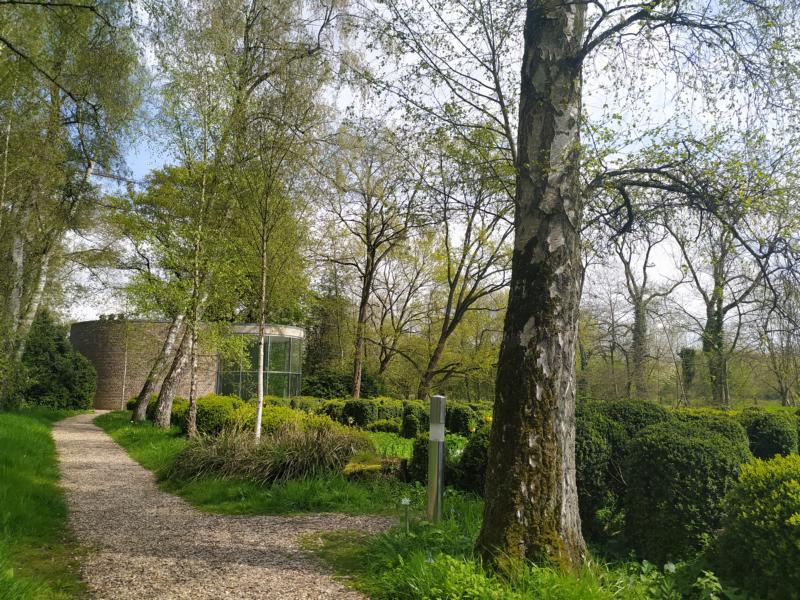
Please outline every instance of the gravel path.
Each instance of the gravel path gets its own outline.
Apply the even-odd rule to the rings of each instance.
[[[383,517],[356,517],[334,514],[307,515],[295,517],[260,516],[256,517],[212,515],[200,512],[181,499],[159,490],[151,473],[136,463],[107,435],[91,422],[95,415],[84,414],[57,422],[52,431],[60,457],[62,481],[67,493],[71,525],[79,540],[93,550],[83,559],[82,575],[96,599],[216,599],[220,598],[353,599],[364,597],[332,579],[318,563],[298,548],[299,539],[305,534],[324,530],[353,529],[376,532],[388,526],[391,520]]]

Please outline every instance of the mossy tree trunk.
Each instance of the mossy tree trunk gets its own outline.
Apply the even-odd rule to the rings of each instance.
[[[499,360],[493,425],[490,438],[484,519],[476,548],[488,562],[499,566],[523,558],[550,561],[569,567],[581,564],[586,552],[581,532],[575,474],[575,403],[577,320],[582,268],[580,257],[580,230],[583,207],[578,180],[579,124],[581,109],[581,43],[584,30],[585,5],[578,3],[548,5],[529,0],[526,15],[519,120],[515,228],[511,287]]]

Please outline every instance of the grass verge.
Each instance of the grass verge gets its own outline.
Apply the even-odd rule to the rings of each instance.
[[[484,568],[473,550],[482,517],[482,501],[475,497],[447,489],[444,516],[439,524],[413,518],[408,526],[402,522],[389,532],[372,537],[357,531],[328,532],[305,537],[302,546],[329,565],[338,577],[374,600],[518,600],[534,598],[545,600],[609,600],[613,599],[662,600],[728,598],[739,597],[723,591],[717,579],[694,564],[668,565],[664,571],[649,563],[625,562],[612,565],[590,560],[580,571],[567,573],[555,568],[528,563],[520,565],[512,573],[498,574]]]
[[[416,493],[413,487],[394,481],[381,479],[362,481],[351,481],[341,476],[322,477],[289,481],[265,487],[248,480],[229,477],[201,477],[190,479],[167,478],[168,468],[188,442],[176,428],[164,430],[153,427],[150,423],[131,424],[129,411],[116,411],[99,416],[94,421],[126,450],[130,456],[144,467],[155,473],[163,490],[181,496],[198,509],[208,512],[227,514],[295,514],[307,512],[339,512],[347,514],[397,514],[401,497]]]
[[[63,490],[59,486],[59,471],[55,446],[50,432],[53,422],[77,413],[42,409],[31,409],[14,412],[0,412],[0,596],[3,600],[54,599],[79,598],[86,597],[86,589],[79,576],[79,560],[82,550],[73,539],[67,527],[67,509]]]

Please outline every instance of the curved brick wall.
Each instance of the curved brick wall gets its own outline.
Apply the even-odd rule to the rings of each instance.
[[[168,323],[162,322],[127,320],[101,320],[82,322],[73,324],[70,331],[70,337],[73,347],[89,359],[97,371],[97,388],[93,406],[98,409],[122,409],[129,398],[138,394],[163,343],[167,333]],[[217,356],[200,356],[198,362],[198,396],[214,392],[216,384]],[[177,395],[189,396],[189,370],[186,369]],[[160,374],[159,383],[163,378],[171,362],[171,356],[164,371]]]

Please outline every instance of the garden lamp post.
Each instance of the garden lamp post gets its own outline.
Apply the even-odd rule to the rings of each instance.
[[[443,483],[445,456],[445,416],[446,412],[445,397],[441,395],[435,395],[431,398],[430,409],[430,433],[428,447],[428,476],[427,515],[429,520],[440,521],[442,514]]]

